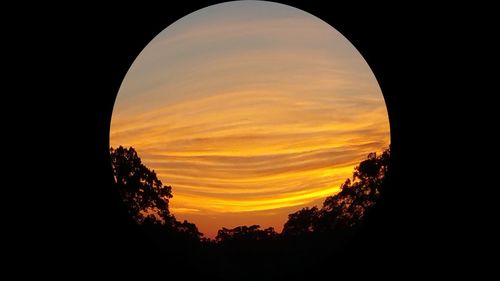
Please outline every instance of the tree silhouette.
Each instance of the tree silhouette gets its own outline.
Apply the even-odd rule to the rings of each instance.
[[[121,146],[116,149],[110,148],[110,152],[114,176],[119,192],[133,219],[140,224],[145,226],[152,232],[160,233],[165,236],[174,237],[195,241],[199,241],[203,235],[194,224],[187,221],[180,222],[169,212],[169,199],[173,197],[171,186],[164,186],[154,171],[149,169],[144,165],[133,147],[127,148]]]
[[[294,213],[288,215],[288,221],[284,225],[283,229],[282,234],[286,236],[301,236],[313,233],[314,229],[314,225],[315,225],[318,218],[318,208],[314,207],[310,208],[306,207]]]
[[[174,219],[174,227],[175,231],[183,236],[188,239],[196,241],[200,241],[203,235],[198,229],[196,225],[185,220],[182,222],[180,222]]]
[[[140,223],[145,221],[152,222],[166,223],[172,220],[168,207],[170,198],[172,198],[171,190],[171,186],[164,186],[158,178],[154,170],[149,170],[141,161],[134,148],[124,148],[121,146],[116,149],[110,148],[110,153],[114,176],[121,196],[128,208],[134,220]]]
[[[268,240],[276,238],[278,234],[276,232],[273,227],[271,227],[264,229],[260,229],[260,225],[253,225],[249,226],[239,226],[232,229],[223,228],[219,230],[215,240],[220,243],[226,243],[230,241],[255,241]]]
[[[302,236],[313,233],[339,231],[354,227],[360,223],[369,209],[373,206],[378,198],[387,172],[390,155],[390,147],[379,156],[374,153],[370,153],[367,158],[354,168],[353,179],[347,179],[340,187],[341,191],[337,194],[326,198],[321,209],[315,207],[309,208],[307,207],[289,215],[288,220],[284,225],[282,235],[286,237]]]
[[[380,194],[380,190],[384,182],[388,167],[390,155],[390,147],[379,156],[374,153],[370,153],[367,158],[355,167],[353,174],[353,180],[347,179],[341,186],[341,191],[337,194],[326,198],[321,209],[318,213],[318,217],[316,221],[315,229],[319,231],[331,231],[349,228],[358,225],[362,220],[368,211],[376,202]]]
[[[281,233],[277,233],[273,227],[262,229],[259,225],[241,226],[230,229],[224,227],[218,231],[215,241],[204,237],[195,224],[185,221],[177,221],[174,215],[169,212],[169,201],[172,197],[172,187],[163,185],[153,170],[149,170],[142,162],[134,148],[125,148],[121,146],[116,149],[110,148],[114,177],[119,191],[134,220],[140,224],[147,234],[172,256],[179,260],[190,258],[194,261],[205,260],[199,265],[201,273],[223,267],[226,272],[236,274],[241,271],[249,273],[256,268],[262,269],[251,280],[274,271],[276,267],[282,269],[273,277],[284,276],[296,277],[298,273],[308,276],[305,272],[314,272],[317,257],[327,257],[331,253],[337,252],[351,234],[353,229],[363,220],[378,198],[383,187],[388,168],[390,153],[390,147],[380,155],[372,153],[354,169],[352,178],[346,180],[340,187],[340,192],[325,199],[321,208],[315,207],[306,207],[289,215]]]
[[[367,158],[354,168],[352,181],[348,178],[340,187],[341,191],[335,195],[326,198],[321,209],[315,207],[306,207],[298,211],[288,215],[288,219],[284,225],[283,230],[280,234],[275,233],[273,228],[268,234],[262,232],[267,230],[260,230],[260,226],[256,225],[248,226],[241,226],[231,229],[223,228],[217,232],[216,242],[225,243],[229,241],[258,240],[262,240],[272,237],[283,237],[287,238],[296,237],[302,237],[319,233],[326,233],[337,232],[350,229],[354,227],[360,223],[368,211],[376,202],[380,194],[380,190],[384,182],[388,167],[390,155],[390,147],[379,156],[375,153],[370,153]]]

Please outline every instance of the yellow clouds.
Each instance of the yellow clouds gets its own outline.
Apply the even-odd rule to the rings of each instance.
[[[209,13],[203,10],[192,14],[162,32],[137,58],[124,80],[114,108],[109,142],[114,146],[134,146],[145,164],[156,171],[162,181],[173,188],[172,211],[178,218],[192,220],[211,238],[221,226],[231,227],[241,224],[255,223],[280,229],[288,213],[301,207],[316,204],[323,198],[336,192],[340,184],[352,174],[352,168],[370,152],[380,151],[389,144],[389,122],[382,94],[368,66],[350,43],[337,32],[319,20],[301,11],[275,3],[242,1],[212,6]],[[228,16],[213,7],[225,5]]]
[[[379,151],[389,143],[387,114],[384,107],[373,105],[371,100],[358,101],[360,105],[365,102],[363,107],[353,107],[350,100],[322,98],[315,95],[303,97],[271,92],[247,92],[223,94],[174,103],[141,115],[124,116],[114,122],[111,138],[112,145],[134,146],[146,164],[158,173],[163,182],[173,187],[174,197],[171,201],[173,213],[182,218],[189,218],[193,212],[202,212],[206,214],[244,213],[307,205],[316,199],[325,197],[336,192],[340,184],[351,175],[353,166],[370,152]]]

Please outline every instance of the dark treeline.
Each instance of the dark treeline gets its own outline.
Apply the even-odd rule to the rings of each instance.
[[[178,221],[169,210],[169,200],[172,196],[172,187],[163,185],[155,173],[144,165],[134,148],[125,148],[121,146],[110,150],[115,181],[121,196],[132,218],[139,224],[146,235],[157,245],[159,250],[183,260],[188,260],[196,270],[223,280],[229,279],[239,275],[238,280],[260,278],[264,275],[271,279],[277,279],[302,276],[308,276],[317,271],[323,260],[335,257],[348,242],[380,195],[388,167],[390,152],[390,147],[380,155],[372,153],[354,169],[352,179],[347,179],[341,186],[340,192],[325,199],[321,207],[307,207],[289,215],[281,233],[276,232],[273,227],[262,229],[259,225],[241,226],[231,229],[223,228],[219,230],[215,240],[205,238],[196,225],[187,221]]]

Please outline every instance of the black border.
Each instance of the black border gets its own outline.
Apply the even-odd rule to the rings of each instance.
[[[116,191],[113,187],[108,150],[109,127],[113,103],[122,80],[134,59],[153,37],[176,20],[189,13],[219,1],[191,1],[187,3],[143,4],[135,3],[105,8],[98,5],[64,7],[62,12],[49,7],[27,24],[37,31],[31,43],[39,46],[31,65],[43,76],[42,81],[54,81],[56,86],[49,87],[44,95],[37,95],[38,91],[29,91],[36,103],[26,108],[42,120],[35,132],[38,147],[51,152],[36,152],[37,181],[45,188],[34,189],[36,212],[30,212],[29,230],[36,229],[37,237],[27,248],[40,254],[39,265],[50,259],[43,259],[43,253],[53,253],[54,262],[76,272],[104,270],[110,272],[126,271],[141,273],[139,265],[149,259],[151,265],[158,254],[127,216]],[[390,273],[395,267],[407,274],[438,265],[440,256],[429,253],[443,253],[447,250],[442,243],[448,237],[439,233],[443,228],[442,212],[444,208],[429,198],[443,191],[433,184],[431,177],[438,171],[442,158],[440,149],[429,139],[443,127],[435,124],[440,109],[431,106],[444,98],[431,90],[433,82],[433,63],[439,55],[428,45],[439,41],[441,34],[434,29],[438,24],[430,6],[409,6],[395,7],[389,4],[345,4],[303,1],[277,1],[306,11],[326,21],[344,35],[361,53],[372,69],[381,87],[388,108],[391,126],[392,155],[390,187],[385,191],[377,209],[359,236],[351,254],[345,258],[359,261],[341,269],[346,271],[365,268],[355,272]],[[428,258],[424,262],[418,258],[424,252]],[[28,138],[25,148],[33,146]],[[190,265],[178,265],[188,271]],[[420,191],[431,188],[432,194]]]

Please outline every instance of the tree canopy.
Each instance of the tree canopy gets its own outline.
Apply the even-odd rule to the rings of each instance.
[[[275,239],[279,237],[301,237],[318,233],[325,233],[349,229],[359,224],[378,198],[387,173],[390,155],[390,147],[381,154],[370,153],[367,158],[354,168],[352,180],[348,178],[340,187],[340,192],[325,199],[321,208],[315,207],[306,207],[289,215],[281,233],[277,233],[272,227],[263,229],[258,225],[240,226],[230,229],[224,227],[218,231],[215,241],[219,243],[225,243],[231,241],[251,240],[255,241]],[[147,168],[142,162],[134,148],[125,148],[121,146],[116,149],[110,148],[114,177],[120,193],[134,220],[141,224],[163,226],[189,239],[206,241],[202,236],[195,224],[185,221],[179,223],[169,211],[169,201],[172,197],[172,188],[162,184],[154,171]]]
[[[352,182],[349,178],[341,185],[339,193],[326,198],[321,209],[314,208],[304,208],[296,212],[289,215],[288,220],[284,226],[283,235],[290,235],[295,236],[315,232],[330,232],[353,227],[359,224],[365,216],[367,212],[376,202],[379,196],[388,168],[390,153],[390,147],[377,157],[376,153],[370,153],[367,158],[354,168]]]
[[[121,146],[115,149],[111,148],[110,152],[114,178],[121,196],[129,211],[133,219],[140,224],[147,225],[154,225],[163,227],[163,232],[175,232],[184,237],[192,239],[199,240],[203,234],[199,232],[196,225],[187,221],[180,222],[169,212],[169,199],[173,198],[171,186],[165,186],[158,178],[154,170],[151,170],[142,163],[140,158],[134,148],[125,148]]]
[[[110,153],[114,176],[121,196],[128,208],[132,216],[137,222],[142,223],[148,216],[148,220],[167,222],[171,219],[169,208],[169,199],[172,198],[172,190],[170,186],[164,186],[157,176],[154,170],[149,170],[142,162],[134,148],[124,148],[121,146],[116,149],[111,148]]]
[[[265,229],[261,229],[259,225],[253,225],[249,226],[239,226],[232,229],[223,228],[219,230],[215,240],[222,243],[232,241],[252,240],[256,241],[263,240],[267,240],[276,238],[279,234],[271,227]]]
[[[173,196],[171,187],[163,185],[155,173],[143,164],[134,148],[110,148],[114,178],[120,194],[132,217],[158,246],[167,252],[153,250],[164,256],[171,257],[182,264],[196,264],[202,277],[214,270],[216,276],[227,275],[230,280],[242,276],[237,274],[254,272],[254,276],[248,275],[248,280],[254,280],[265,274],[275,273],[269,279],[276,280],[284,276],[291,278],[304,275],[310,278],[317,268],[318,260],[323,259],[329,261],[333,258],[343,256],[339,250],[351,236],[351,230],[361,223],[380,195],[388,169],[390,154],[390,147],[380,155],[372,153],[354,168],[353,175],[342,184],[339,192],[326,198],[321,207],[306,207],[289,215],[281,233],[276,232],[273,227],[263,228],[259,225],[239,226],[232,228],[221,227],[214,240],[203,237],[195,224],[187,221],[178,221],[169,210],[169,201]]]
[[[300,210],[294,213],[288,215],[288,221],[284,225],[282,233],[285,236],[301,236],[306,235],[311,233],[315,230],[315,226],[319,211],[316,206],[311,208],[307,207]]]

